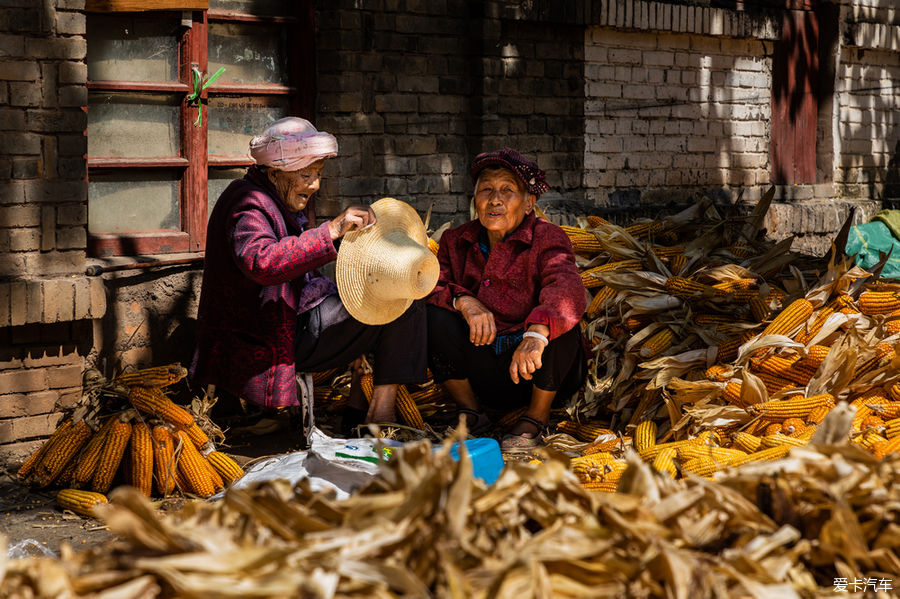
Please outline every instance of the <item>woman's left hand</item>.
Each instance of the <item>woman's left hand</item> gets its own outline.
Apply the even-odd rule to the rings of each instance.
[[[514,384],[518,384],[521,378],[525,380],[531,380],[533,373],[542,367],[541,357],[546,345],[543,341],[532,337],[526,337],[518,346],[514,352],[509,369],[510,377]]]

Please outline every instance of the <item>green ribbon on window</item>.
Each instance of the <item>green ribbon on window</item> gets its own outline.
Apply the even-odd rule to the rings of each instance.
[[[197,101],[198,116],[193,125],[200,127],[202,124],[202,103],[200,97],[201,92],[211,85],[225,70],[225,67],[220,67],[217,72],[204,80],[202,75],[198,68],[194,67],[192,71],[193,86],[194,90],[187,98],[188,102]]]

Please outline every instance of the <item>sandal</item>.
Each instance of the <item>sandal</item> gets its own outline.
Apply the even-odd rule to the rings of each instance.
[[[525,432],[517,434],[508,433],[502,438],[501,445],[501,451],[505,452],[529,450],[542,446],[544,434],[547,428],[547,425],[527,415],[522,415],[515,423],[525,422],[532,425],[536,428],[536,432]]]
[[[489,417],[483,412],[467,408],[457,408],[457,422],[460,415],[465,415],[467,427],[470,436],[477,437],[482,436],[490,432],[493,426]],[[474,421],[468,417],[470,416],[474,417]]]

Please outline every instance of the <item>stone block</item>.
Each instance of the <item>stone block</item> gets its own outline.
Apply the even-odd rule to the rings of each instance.
[[[10,292],[10,326],[16,326],[24,325],[26,322],[26,283],[22,281],[14,281],[9,284]]]
[[[84,14],[79,12],[63,12],[57,11],[56,16],[56,33],[66,35],[85,35],[86,31],[86,19]]]
[[[12,418],[51,413],[55,408],[59,397],[59,393],[55,391],[39,391],[37,392],[23,394],[21,393],[0,395],[0,414],[6,417]]]
[[[43,314],[43,286],[41,282],[37,281],[29,281],[25,283],[26,287],[25,293],[26,313],[25,315],[26,323],[35,323],[40,322]]]
[[[80,385],[82,381],[83,363],[77,365],[65,366],[46,369],[47,375],[48,387],[51,389],[70,388]]]
[[[46,276],[59,275],[69,275],[77,273],[83,273],[85,268],[85,250],[67,250],[65,251],[51,251],[38,254],[29,253],[24,255],[25,266],[29,273],[39,273]]]
[[[87,206],[83,203],[77,204],[66,204],[57,206],[56,211],[56,223],[60,226],[84,226],[87,222]],[[80,191],[87,192],[82,185],[74,183],[69,184],[73,186]]]
[[[87,106],[87,88],[83,85],[71,85],[58,88],[58,105],[62,107],[76,107]]]
[[[56,210],[54,206],[45,205],[41,207],[41,221],[40,234],[41,244],[40,249],[43,251],[53,250],[56,246]]]
[[[89,277],[90,287],[90,315],[92,319],[97,319],[105,315],[107,309],[106,288],[104,281],[101,277]]]
[[[16,179],[33,179],[41,175],[41,160],[36,157],[12,157],[12,163],[11,176]]]
[[[30,227],[39,226],[40,222],[40,207],[31,205],[12,205],[8,206],[0,206],[0,223],[9,223],[21,227]]]
[[[36,391],[41,391],[47,389],[46,380],[46,372],[42,369],[21,369],[4,372],[0,372],[0,388],[9,393],[24,393]]]
[[[57,390],[59,394],[59,398],[55,407],[59,410],[62,410],[74,407],[82,397],[82,386],[80,385],[77,387]]]
[[[84,38],[72,37],[41,37],[37,38],[26,38],[25,43],[25,51],[27,55],[39,59],[49,59],[82,60],[86,57],[86,41]]]
[[[46,132],[56,134],[66,132],[84,132],[87,127],[87,117],[85,112],[79,109],[51,110],[34,109],[27,112],[27,125],[29,129],[38,132]]]
[[[70,321],[74,319],[74,303],[75,287],[73,278],[67,278],[58,280],[59,298],[57,305],[59,321]]]
[[[85,229],[80,227],[67,227],[56,229],[56,247],[61,250],[76,249],[86,250],[87,238],[87,233]]]
[[[0,420],[0,444],[11,443],[24,440],[49,436],[57,427],[63,416],[60,412],[40,415]]]
[[[0,80],[4,80],[12,82],[36,82],[40,77],[40,69],[37,61],[15,60],[0,62]]]
[[[11,306],[10,302],[11,298],[11,288],[9,284],[5,283],[0,283],[0,328],[6,327],[10,326],[11,320]]]
[[[36,251],[40,249],[40,234],[38,228],[17,228],[9,230],[9,242],[11,251]]]
[[[60,85],[71,84],[79,84],[83,85],[86,81],[87,77],[87,66],[84,62],[66,61],[58,64],[58,81]]]

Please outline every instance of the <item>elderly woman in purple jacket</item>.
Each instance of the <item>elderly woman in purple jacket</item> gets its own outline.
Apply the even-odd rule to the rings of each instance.
[[[325,160],[337,154],[337,139],[303,119],[288,117],[273,124],[251,142],[250,153],[256,162],[243,178],[233,181],[219,197],[208,223],[204,271],[198,313],[197,344],[191,368],[192,377],[200,384],[210,384],[266,408],[298,405],[297,372],[314,372],[342,366],[374,350],[374,393],[370,405],[356,389],[344,422],[395,422],[394,402],[399,384],[422,382],[426,368],[425,312],[421,302],[416,302],[397,320],[382,326],[365,325],[352,318],[342,305],[333,282],[315,270],[336,259],[336,243],[349,231],[366,227],[376,219],[370,207],[351,206],[331,220],[315,227],[312,198],[318,189]]]

